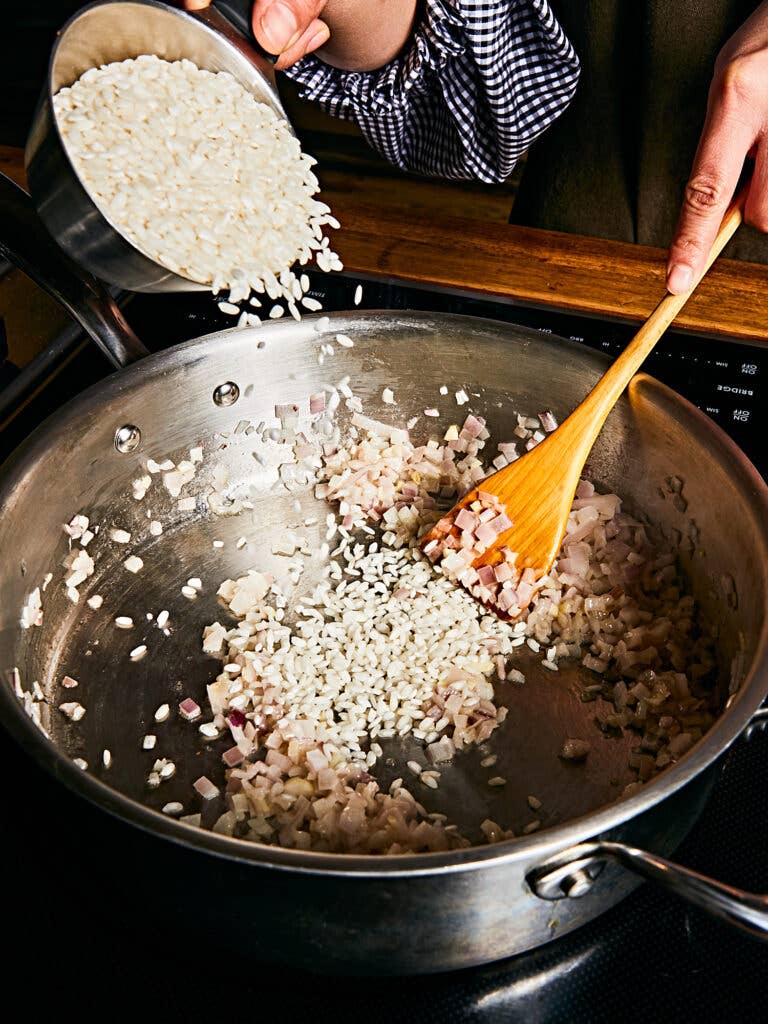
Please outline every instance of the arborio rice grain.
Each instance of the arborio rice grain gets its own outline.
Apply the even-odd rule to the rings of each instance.
[[[142,252],[170,270],[218,291],[229,290],[229,304],[245,300],[252,290],[275,299],[294,299],[306,290],[289,268],[315,258],[321,271],[342,269],[323,232],[324,225],[338,226],[328,207],[314,197],[320,186],[311,169],[315,161],[303,151],[286,123],[266,104],[255,99],[229,73],[203,71],[188,60],[170,62],[146,55],[88,70],[72,86],[60,90],[53,102],[57,123],[69,155],[88,192],[109,221]]]

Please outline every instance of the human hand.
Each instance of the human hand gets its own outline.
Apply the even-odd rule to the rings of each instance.
[[[251,16],[252,29],[257,42],[268,53],[279,56],[275,67],[280,70],[292,65],[308,54],[322,47],[329,40],[330,28],[319,16],[325,6],[327,0],[255,0]],[[200,10],[210,6],[210,0],[184,0],[185,10]]]
[[[745,221],[762,231],[768,232],[768,2],[762,4],[727,43],[717,58],[713,81],[710,88],[706,118],[669,255],[667,270],[667,287],[670,292],[680,294],[692,288],[703,272],[706,259],[728,205],[734,194],[746,157],[754,157],[755,163],[746,201]]]
[[[409,39],[416,15],[417,0],[255,0],[251,17],[254,37],[266,52],[279,56],[276,66],[279,71],[288,68],[308,54],[322,48],[321,59],[331,66],[347,71],[365,72],[383,67],[395,58]],[[212,0],[183,0],[186,10],[200,10],[209,6]]]

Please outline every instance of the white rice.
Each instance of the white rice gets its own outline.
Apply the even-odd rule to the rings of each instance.
[[[641,782],[684,755],[714,720],[702,686],[714,669],[711,645],[697,627],[694,605],[678,578],[673,555],[652,544],[643,526],[623,511],[618,496],[597,494],[589,482],[581,482],[562,549],[551,573],[531,589],[530,610],[516,623],[500,621],[451,579],[450,550],[436,567],[422,553],[419,541],[461,494],[476,486],[487,472],[481,460],[489,434],[482,419],[471,416],[437,440],[414,446],[406,430],[353,413],[344,436],[332,419],[340,397],[357,401],[346,376],[322,405],[307,432],[296,434],[297,406],[279,406],[280,427],[261,440],[285,448],[286,466],[306,465],[302,484],[316,479],[316,496],[335,506],[322,525],[326,540],[317,553],[326,564],[323,583],[291,600],[267,574],[255,570],[223,584],[217,592],[236,624],[213,622],[203,633],[203,651],[221,660],[220,673],[207,690],[212,720],[196,726],[203,742],[229,734],[233,745],[223,753],[226,787],[198,780],[197,793],[205,800],[222,794],[226,808],[214,826],[217,832],[300,849],[387,854],[466,847],[470,841],[443,815],[431,814],[398,778],[387,789],[371,774],[386,753],[379,741],[403,736],[421,743],[430,766],[450,761],[457,750],[481,743],[478,759],[486,770],[497,764],[485,743],[508,713],[494,701],[494,683],[525,684],[525,677],[514,665],[521,646],[535,653],[550,672],[572,658],[598,674],[581,699],[604,699],[595,721],[605,732],[633,729],[639,739],[629,759]],[[294,525],[272,550],[291,559],[287,576],[294,587],[315,547]],[[192,480],[202,449],[190,461],[153,463],[172,495]],[[413,759],[406,765],[423,796],[439,786],[440,773]],[[539,418],[519,417],[514,441],[529,447],[543,437]],[[578,763],[590,757],[588,737],[566,737],[559,756]],[[211,512],[227,515],[227,474],[217,470]],[[174,763],[161,758],[149,773],[146,785],[156,789],[176,771]],[[489,818],[478,827],[489,843],[512,835]],[[192,601],[203,591],[202,579],[190,577],[181,593]],[[70,701],[59,708],[73,722],[86,713],[83,705]],[[501,792],[507,779],[488,770],[487,786]],[[27,614],[33,624],[42,613],[39,594]],[[168,719],[171,707],[163,703],[153,715],[158,724]],[[143,643],[128,655],[137,661],[149,653]],[[112,531],[112,540],[131,540],[126,531]],[[513,458],[514,444],[502,443],[499,450]],[[64,569],[80,572],[70,552]],[[167,610],[156,617],[160,628],[169,622]],[[142,746],[151,750],[157,738],[147,735]],[[115,616],[115,624],[128,627],[129,617]]]
[[[209,689],[211,709],[233,734],[228,791],[237,795],[221,821],[221,830],[258,841],[325,851],[394,853],[465,846],[467,840],[445,821],[433,820],[399,781],[395,793],[384,793],[370,772],[381,754],[375,739],[408,735],[425,743],[426,753],[448,743],[437,759],[449,759],[455,749],[485,741],[507,715],[494,704],[493,679],[506,677],[519,686],[525,677],[508,663],[521,643],[540,655],[544,666],[555,672],[560,658],[601,658],[629,681],[617,725],[636,728],[651,754],[632,754],[642,778],[686,751],[693,739],[684,722],[690,715],[696,737],[707,725],[707,711],[689,694],[679,657],[697,673],[710,670],[707,650],[693,642],[692,601],[676,589],[671,557],[653,550],[641,525],[622,513],[618,497],[597,495],[587,482],[581,485],[558,564],[533,595],[531,611],[514,626],[491,615],[421,554],[418,538],[440,517],[436,497],[449,504],[485,475],[478,457],[488,436],[483,422],[471,417],[447,444],[412,445],[406,432],[355,414],[350,439],[323,457],[317,495],[338,504],[340,521],[329,515],[329,540],[339,531],[343,537],[327,579],[295,607],[291,625],[283,619],[288,600],[268,576],[256,571],[224,583],[218,593],[239,621],[231,630],[216,622],[204,631],[204,650],[221,655],[224,669]],[[406,767],[427,789],[437,788],[437,775],[411,760]],[[569,739],[561,757],[588,757],[589,745]],[[520,418],[520,437],[533,437],[539,420]],[[368,522],[378,524],[373,538],[356,541],[350,530],[371,531]],[[486,781],[492,789],[503,789],[507,779],[495,775]],[[481,763],[490,768],[497,759],[488,755]],[[249,762],[262,749],[267,759]],[[488,835],[504,838],[497,825]],[[291,537],[290,554],[300,541]],[[337,385],[351,393],[346,379]]]
[[[62,88],[52,100],[57,123],[69,156],[88,192],[109,222],[144,254],[183,277],[229,293],[219,308],[235,316],[252,290],[275,299],[294,300],[296,279],[289,268],[307,263],[318,253],[321,270],[342,269],[337,255],[329,249],[323,227],[338,225],[327,206],[315,198],[319,185],[312,169],[315,161],[305,153],[287,125],[267,104],[257,100],[227,72],[210,73],[185,60],[169,62],[151,54],[87,70],[71,87]]]

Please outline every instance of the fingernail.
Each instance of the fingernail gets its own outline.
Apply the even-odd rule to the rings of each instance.
[[[311,52],[325,44],[328,40],[330,36],[330,30],[326,25],[322,25],[311,37],[307,43],[306,48],[307,53]]]
[[[269,49],[276,54],[283,53],[299,36],[297,20],[289,6],[281,2],[277,2],[268,7],[261,19],[261,25]]]
[[[692,271],[690,267],[684,264],[675,264],[670,268],[667,278],[667,288],[670,293],[675,294],[681,294],[687,291],[691,288],[693,277]]]

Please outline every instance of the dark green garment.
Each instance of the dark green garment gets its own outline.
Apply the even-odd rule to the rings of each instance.
[[[755,0],[552,0],[552,6],[582,62],[581,80],[572,106],[531,149],[511,221],[555,230],[666,247],[671,239],[703,123],[714,63],[721,46],[757,7]],[[727,251],[728,255],[768,263],[768,236],[743,227]]]

